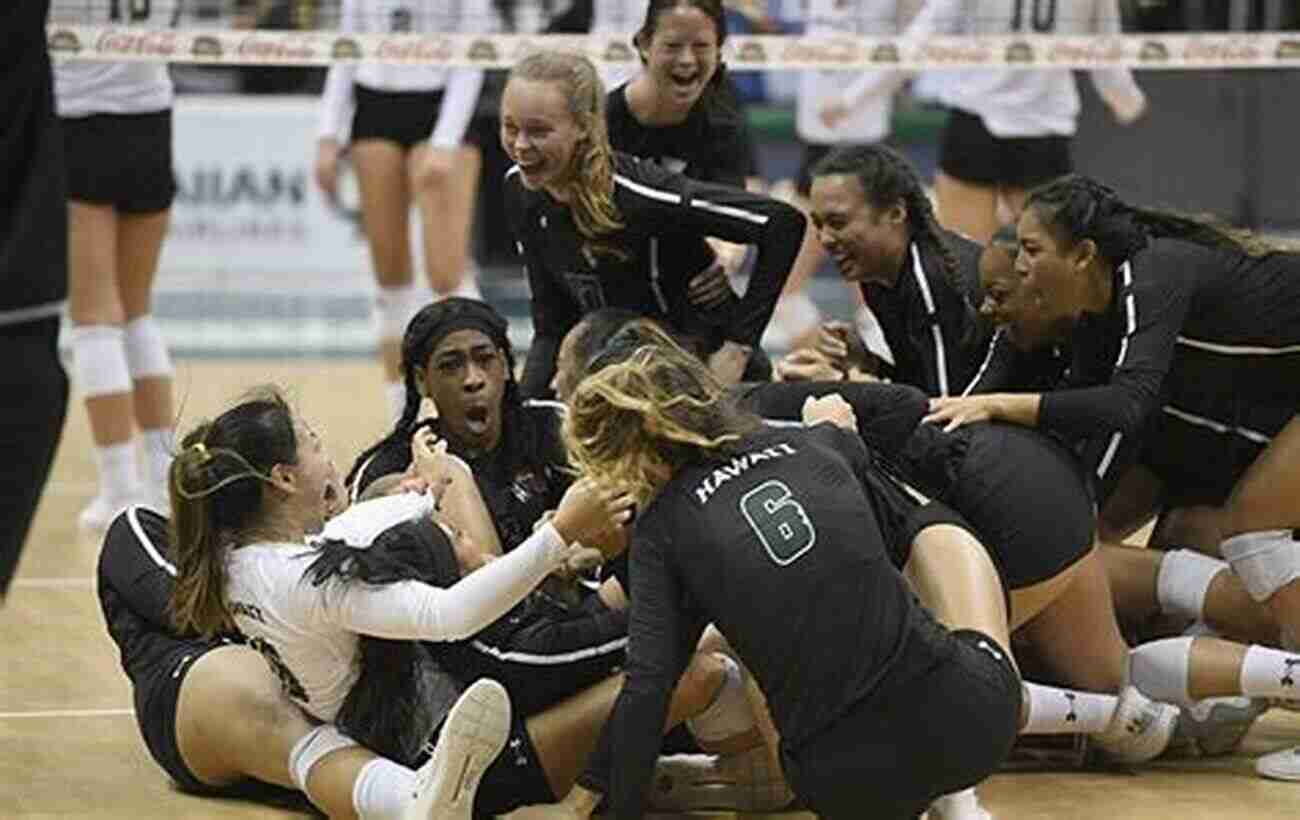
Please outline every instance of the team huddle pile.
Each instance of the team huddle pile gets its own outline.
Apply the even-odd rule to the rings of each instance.
[[[775,811],[797,806],[828,818],[987,818],[972,789],[1005,762],[1019,735],[1084,735],[1105,759],[1136,765],[1170,752],[1227,753],[1265,709],[1300,699],[1300,422],[1300,254],[1222,225],[1131,204],[1097,181],[1070,174],[1061,142],[1035,143],[1052,157],[1015,152],[1031,141],[955,117],[952,145],[984,141],[1014,168],[997,180],[1018,219],[980,243],[942,227],[914,168],[884,146],[835,147],[808,169],[807,211],[744,188],[743,141],[723,115],[722,4],[708,0],[654,0],[636,42],[648,69],[608,98],[594,65],[579,56],[540,51],[513,67],[501,98],[499,139],[514,165],[505,178],[505,210],[531,289],[534,337],[518,368],[503,316],[482,300],[453,294],[425,304],[398,263],[376,306],[395,425],[340,476],[308,418],[272,388],[260,388],[169,446],[171,364],[147,303],[172,188],[143,175],[80,188],[89,170],[70,168],[73,267],[105,229],[123,249],[153,243],[152,259],[121,254],[115,313],[84,293],[72,305],[78,374],[97,435],[134,411],[153,452],[140,489],[127,444],[100,444],[102,476],[131,475],[86,511],[87,523],[108,525],[98,571],[102,610],[134,687],[137,719],[152,756],[181,787],[203,795],[297,790],[330,816],[472,818],[533,806],[558,818],[639,817],[649,808]],[[845,323],[823,324],[813,343],[772,364],[759,344],[794,270],[825,252],[877,318],[888,356]],[[452,102],[373,92],[340,72],[326,101],[330,134],[346,121],[340,95],[357,90],[351,137],[373,240],[382,235],[382,190],[366,188],[391,158],[400,168],[432,123],[406,141],[389,128],[407,104],[432,110]],[[102,155],[104,139],[169,143],[170,113],[148,112],[113,130],[93,116],[64,132],[69,158]],[[1289,749],[1259,759],[1261,775],[1300,781],[1300,755]],[[956,147],[944,169],[949,189],[987,184]],[[327,191],[336,180],[338,141],[323,140],[317,170]],[[1139,90],[1111,77],[1131,117],[1145,105]],[[446,152],[421,157],[423,171],[449,179]],[[456,146],[464,123],[439,124],[435,146]],[[742,246],[752,246],[747,285],[734,281]],[[1122,542],[1155,519],[1149,549]],[[864,80],[846,96],[857,103],[880,91]],[[851,112],[833,106],[822,113],[828,130]],[[454,224],[448,253],[463,245],[467,225]],[[438,288],[454,292],[463,259]]]

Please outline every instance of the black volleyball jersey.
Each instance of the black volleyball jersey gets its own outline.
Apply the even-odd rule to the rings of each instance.
[[[1123,438],[1136,435],[1166,395],[1233,392],[1266,402],[1295,402],[1300,394],[1300,254],[1278,253],[1260,257],[1173,239],[1157,239],[1115,269],[1112,300],[1103,314],[1085,314],[1071,336],[1072,361],[1062,390],[1044,393],[1039,410],[1039,427],[1074,441],[1092,440],[1096,476],[1104,479]]]
[[[579,233],[568,208],[543,191],[527,191],[514,167],[508,172],[505,188],[506,213],[527,270],[535,335],[520,385],[525,396],[546,395],[554,371],[559,342],[584,314],[606,306],[628,309],[666,323],[679,332],[707,337],[715,333],[747,346],[757,346],[800,248],[806,221],[801,213],[787,204],[733,187],[694,181],[647,161],[616,153],[614,202],[624,227],[600,239],[597,250]],[[738,303],[705,314],[690,304],[687,293],[688,280],[712,263],[714,255],[704,239],[708,236],[758,246],[758,257],[746,293]]]
[[[534,524],[545,511],[555,509],[572,481],[561,436],[563,405],[549,401],[525,401],[519,424],[531,427],[529,431],[509,429],[510,419],[505,419],[502,440],[493,451],[476,458],[469,458],[448,440],[449,452],[466,460],[498,532],[503,550],[508,551],[521,543],[532,533]],[[388,442],[363,463],[354,479],[358,495],[372,482],[381,476],[406,471],[411,459],[411,438],[409,434]],[[517,450],[524,445],[532,450],[525,459]]]
[[[771,428],[749,435],[726,456],[683,468],[638,519],[630,551],[633,586],[626,683],[584,781],[597,786],[606,772],[612,817],[639,817],[671,693],[706,624],[715,624],[742,657],[766,695],[784,744],[796,747],[856,704],[919,672],[910,658],[932,656],[904,651],[924,639],[917,627],[928,619],[889,557],[897,542],[916,535],[908,526],[916,506],[899,497],[883,493],[866,449],[855,434],[824,423],[813,428]]]
[[[97,567],[97,592],[109,634],[119,649],[122,667],[138,690],[156,676],[174,672],[167,664],[180,648],[192,648],[194,656],[229,641],[220,638],[208,639],[178,634],[169,617],[169,602],[175,583],[175,568],[167,557],[168,545],[167,518],[145,508],[133,506],[117,516],[106,532]]]
[[[702,98],[689,112],[686,120],[679,124],[664,126],[643,125],[632,113],[626,97],[627,85],[622,85],[608,93],[606,114],[610,143],[616,151],[655,161],[667,169],[693,179],[744,188],[747,177],[754,174],[747,125],[737,106],[734,113],[710,112],[706,98]],[[730,81],[724,79],[725,85],[713,93],[731,95]]]
[[[57,317],[67,293],[67,209],[63,145],[55,113],[52,75],[45,28],[49,0],[25,0],[0,7],[0,76],[4,77],[0,95],[0,226],[0,325]]]
[[[945,274],[941,258],[929,243],[913,242],[909,247],[897,282],[892,288],[876,283],[864,283],[860,287],[864,300],[878,320],[894,358],[888,374],[893,381],[910,384],[933,396],[958,395],[975,375],[986,351],[989,334],[978,322],[975,308],[981,301],[978,270],[979,245],[955,233],[944,231],[941,236],[957,260],[957,269],[952,280]]]

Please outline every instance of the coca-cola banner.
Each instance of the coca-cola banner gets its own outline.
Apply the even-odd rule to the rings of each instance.
[[[259,286],[289,288],[327,282],[341,290],[367,290],[371,278],[367,249],[353,213],[330,204],[315,184],[312,173],[317,136],[318,100],[306,97],[262,98],[206,96],[177,98],[174,114],[174,166],[179,189],[163,251],[159,283],[161,287],[213,286],[216,278],[231,285],[255,277]]]
[[[1292,31],[1248,34],[1216,33],[1181,34],[942,36],[924,38],[832,36],[810,37],[736,35],[728,38],[726,59],[734,69],[799,69],[844,70],[899,68],[914,71],[992,67],[1023,69],[1125,67],[1155,70],[1251,68],[1300,65],[1300,35]],[[166,30],[50,24],[46,33],[55,59],[109,59],[252,65],[327,65],[340,61],[507,68],[525,54],[543,48],[579,52],[601,65],[635,65],[636,59],[625,34],[532,36],[524,35],[412,33],[382,34],[348,34],[328,31]]]

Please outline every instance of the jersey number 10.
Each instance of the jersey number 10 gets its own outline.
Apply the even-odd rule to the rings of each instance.
[[[1054,29],[1057,6],[1056,0],[1032,0],[1032,8],[1030,22],[1034,31],[1040,33],[1050,32]],[[1011,23],[1011,31],[1018,32],[1022,31],[1025,0],[1014,0],[1013,16]]]
[[[122,11],[121,7],[124,1],[127,8],[127,15],[130,22],[140,22],[148,19],[151,12],[151,0],[110,0],[110,21],[122,21]]]

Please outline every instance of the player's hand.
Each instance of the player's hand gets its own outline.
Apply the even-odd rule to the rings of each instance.
[[[692,304],[704,310],[715,310],[730,302],[738,301],[739,297],[732,288],[728,276],[726,266],[721,258],[715,258],[714,262],[704,270],[694,276],[688,283],[688,297]]]
[[[572,484],[562,499],[551,522],[557,532],[568,545],[577,542],[589,543],[598,546],[593,539],[606,529],[625,527],[631,520],[636,506],[632,494],[620,487],[601,486],[589,478],[582,478]]]
[[[838,381],[843,379],[843,372],[835,367],[828,357],[814,349],[805,348],[791,352],[777,362],[775,368],[778,380],[786,382],[813,381]]]
[[[832,365],[839,369],[842,373],[847,373],[852,366],[864,369],[870,368],[871,356],[853,324],[838,319],[821,323],[819,329],[817,339],[814,345],[815,349],[829,359]]]
[[[337,202],[337,196],[339,169],[339,162],[341,150],[337,140],[327,137],[318,141],[314,172],[317,184],[331,202]]]
[[[997,411],[996,396],[992,395],[977,396],[930,398],[929,403],[929,414],[922,418],[924,422],[943,425],[944,432],[950,432],[968,424],[994,420]]]
[[[428,427],[422,427],[417,429],[412,438],[412,477],[425,481],[427,490],[433,493],[436,502],[440,500],[443,493],[453,480],[456,467],[453,457],[447,455],[447,442],[438,438],[436,434]]]
[[[856,415],[851,405],[837,392],[819,397],[808,397],[803,405],[802,414],[804,423],[809,426],[823,422],[829,422],[843,429],[857,432],[857,422]]]
[[[708,362],[709,369],[723,385],[728,386],[738,384],[741,380],[751,355],[751,347],[729,340],[724,342],[720,348],[709,355]]]

